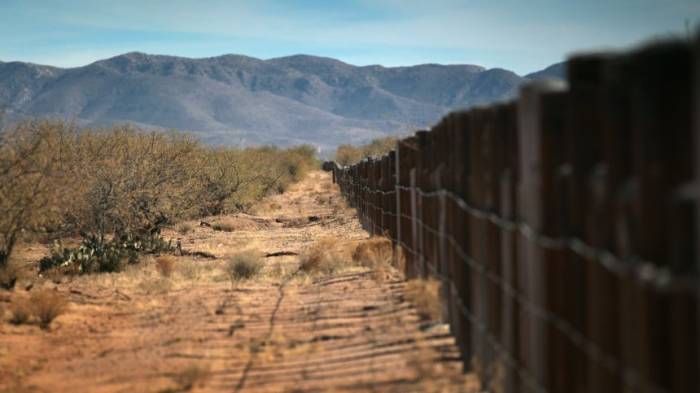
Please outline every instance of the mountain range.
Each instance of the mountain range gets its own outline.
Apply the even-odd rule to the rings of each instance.
[[[524,77],[500,68],[487,69],[474,65],[450,65],[428,64],[403,67],[355,66],[330,58],[300,55],[264,60],[238,55],[197,59],[132,52],[76,68],[60,68],[21,62],[0,62],[0,108],[6,123],[30,117],[68,119],[83,125],[99,126],[127,122],[150,128],[190,131],[206,143],[232,145],[266,144],[289,145],[309,143],[327,151],[342,143],[359,143],[389,134],[403,133],[432,124],[450,110],[485,104],[514,97],[519,86],[529,80],[548,78],[563,78],[564,64],[560,63]]]

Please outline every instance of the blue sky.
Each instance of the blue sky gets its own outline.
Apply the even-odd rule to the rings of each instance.
[[[650,38],[686,34],[686,23],[696,27],[700,19],[700,0],[356,0],[345,1],[295,0],[279,1],[193,0],[0,0],[0,61],[20,60],[66,67],[84,65],[100,59],[131,51],[192,57],[206,57],[232,53],[243,54],[263,59],[301,53],[332,57],[357,65],[378,64],[389,66],[428,63],[465,63],[511,69],[522,74],[533,71],[562,60],[570,53],[594,49],[624,47]]]

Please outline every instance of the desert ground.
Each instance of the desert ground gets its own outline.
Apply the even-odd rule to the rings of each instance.
[[[175,255],[172,272],[158,271],[157,256],[145,256],[142,263],[118,273],[77,276],[31,277],[20,282],[14,291],[0,291],[0,392],[347,392],[479,392],[474,376],[462,373],[463,364],[447,326],[425,316],[396,267],[396,257],[387,266],[355,264],[349,256],[333,272],[305,273],[299,270],[301,256],[313,249],[337,249],[338,255],[348,255],[360,243],[370,241],[368,233],[361,229],[353,209],[346,207],[329,174],[315,171],[284,193],[267,198],[247,214],[230,215],[183,223],[163,231],[164,238],[179,241],[186,256]],[[12,303],[41,290],[56,291],[69,300],[69,308],[44,330],[34,323],[10,324]],[[233,282],[226,273],[227,260],[244,250],[253,250],[265,261],[261,273],[252,279]],[[23,244],[17,257],[29,271],[48,250],[48,244]]]

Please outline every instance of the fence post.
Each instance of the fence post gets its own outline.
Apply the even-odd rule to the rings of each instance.
[[[693,153],[695,157],[694,167],[695,173],[695,186],[696,192],[695,199],[696,208],[694,217],[695,221],[694,229],[695,239],[695,274],[700,275],[700,191],[697,191],[700,187],[700,31],[696,37],[694,44],[694,62],[693,77],[695,81],[694,92],[694,107],[693,109],[695,114],[693,136],[694,138]],[[695,311],[696,327],[691,332],[697,339],[695,347],[695,353],[696,359],[700,359],[700,305],[697,304],[700,297],[700,286],[696,292],[696,296],[693,300]],[[694,370],[690,370],[696,374],[694,381],[696,386],[700,386],[700,361],[698,361]]]
[[[442,314],[445,321],[451,324],[452,319],[451,308],[450,286],[452,278],[450,275],[450,262],[448,250],[448,203],[446,191],[450,189],[448,174],[451,169],[449,165],[449,154],[450,140],[449,136],[450,128],[451,116],[447,116],[433,129],[434,137],[434,156],[436,157],[438,164],[434,172],[433,186],[434,190],[440,190],[437,207],[438,210],[437,225],[438,234],[435,246],[437,269],[442,279],[441,286],[441,295],[443,310]]]
[[[695,259],[693,240],[686,235],[692,230],[692,221],[687,220],[695,207],[686,190],[692,180],[692,149],[688,143],[692,138],[692,88],[688,82],[692,79],[692,54],[687,44],[678,42],[646,47],[631,55],[631,68],[634,88],[630,93],[633,135],[636,139],[634,167],[639,171],[640,198],[639,213],[643,223],[637,250],[639,255],[674,275],[686,274],[694,268],[690,262]],[[652,287],[643,283],[642,291],[647,312],[648,338],[638,345],[646,345],[639,371],[653,384],[674,391],[698,388],[689,381],[698,376],[688,366],[689,361],[697,362],[697,356],[690,357],[687,347],[689,338],[683,339],[674,335],[673,330],[684,331],[684,325],[695,323],[671,312],[677,296],[664,288]],[[667,73],[673,73],[675,78],[667,79]]]
[[[452,232],[455,243],[452,247],[457,247],[460,251],[451,273],[454,284],[451,290],[451,296],[454,300],[453,313],[456,317],[455,327],[456,337],[461,350],[466,369],[471,369],[470,363],[473,353],[473,347],[471,341],[472,330],[474,330],[472,323],[464,314],[460,306],[470,307],[470,290],[469,279],[472,274],[471,269],[462,258],[468,251],[470,233],[468,230],[469,216],[467,212],[455,205],[455,211]],[[456,114],[453,134],[454,138],[453,151],[455,166],[453,176],[455,188],[454,192],[461,198],[466,200],[468,193],[468,178],[470,170],[470,120],[471,112],[462,111]]]
[[[500,175],[500,195],[499,212],[500,216],[509,221],[515,221],[517,214],[517,193],[518,153],[517,139],[518,137],[516,105],[512,102],[498,107],[498,118],[502,132],[502,152],[504,163],[504,168]],[[506,294],[503,289],[499,288],[502,298],[501,319],[502,323],[501,338],[504,349],[509,354],[502,354],[496,359],[503,371],[501,381],[503,393],[514,393],[518,391],[517,371],[506,360],[503,356],[511,356],[518,361],[517,341],[518,333],[518,304],[510,293]],[[500,270],[503,283],[517,290],[517,279],[516,275],[517,261],[515,250],[517,237],[514,232],[501,227]]]
[[[401,208],[398,213],[401,230],[401,246],[404,251],[403,255],[406,263],[405,269],[407,278],[414,278],[417,274],[417,265],[416,256],[414,250],[415,246],[414,239],[414,224],[413,217],[414,205],[413,200],[414,198],[413,191],[410,187],[415,183],[411,179],[411,173],[414,169],[415,157],[415,137],[410,137],[403,140],[398,143],[398,149],[400,152],[400,165],[397,166],[398,172],[398,182],[403,187],[408,186],[409,190],[400,190],[400,204]]]
[[[617,107],[614,91],[605,94],[607,88],[604,82],[604,69],[611,60],[609,54],[577,56],[569,60],[567,73],[569,78],[571,100],[569,126],[566,143],[572,175],[568,177],[570,184],[563,187],[570,195],[565,228],[569,236],[575,237],[594,247],[609,250],[612,243],[614,210],[614,192],[623,177],[622,173],[627,156],[617,145],[628,142],[622,138],[628,127],[621,121],[626,115],[625,110]],[[572,252],[568,252],[570,291],[566,294],[571,303],[581,305],[564,314],[566,321],[580,330],[584,337],[610,354],[619,354],[618,321],[618,277],[602,265],[598,258],[587,258]],[[620,378],[586,355],[582,348],[578,348],[568,340],[567,346],[574,372],[570,377],[573,387],[578,391],[620,391]]]
[[[402,245],[402,203],[401,199],[403,191],[399,188],[402,186],[401,181],[401,168],[400,170],[402,156],[401,155],[401,142],[397,141],[395,148],[395,160],[393,169],[395,174],[394,179],[395,201],[395,208],[394,213],[396,214],[395,221],[396,228],[395,237],[396,241],[394,247],[394,260],[398,260],[398,258],[405,258],[403,251],[401,255],[397,255],[397,251]],[[405,275],[408,272],[404,271]]]
[[[417,148],[414,175],[412,186],[414,190],[414,205],[415,209],[412,218],[416,229],[415,236],[414,250],[418,258],[418,262],[420,277],[424,278],[428,278],[428,268],[424,249],[424,220],[423,197],[417,189],[421,188],[425,182],[424,167],[427,162],[424,159],[425,150],[428,144],[428,131],[422,130],[416,133]]]
[[[557,103],[563,99],[556,93],[562,91],[564,85],[550,81],[530,84],[522,89],[518,105],[520,137],[519,141],[521,180],[519,194],[519,214],[524,223],[535,233],[542,233],[546,229],[548,213],[546,206],[549,189],[546,177],[550,168],[548,140],[552,133],[563,132],[563,123],[554,111],[565,109]],[[546,310],[550,305],[548,274],[548,269],[554,266],[556,256],[543,251],[533,238],[521,236],[518,243],[518,253],[520,257],[520,264],[518,273],[519,285],[528,301],[536,307]],[[530,369],[535,379],[549,388],[551,374],[559,365],[552,366],[548,358],[550,336],[548,327],[541,318],[529,312],[521,316],[522,334],[520,341],[526,367]]]

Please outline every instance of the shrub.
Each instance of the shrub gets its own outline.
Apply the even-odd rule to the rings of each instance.
[[[216,223],[212,225],[212,229],[216,231],[230,232],[234,232],[237,228],[235,226],[229,223],[221,222],[223,223]]]
[[[28,299],[24,298],[14,298],[10,306],[10,311],[12,315],[10,321],[13,324],[18,325],[26,323],[30,318],[32,314],[31,304]]]
[[[257,275],[262,269],[263,265],[262,258],[259,252],[252,250],[248,250],[236,254],[228,259],[225,270],[231,281],[235,282],[237,281],[249,279]]]
[[[375,139],[364,145],[360,146],[346,145],[348,144],[341,145],[336,149],[335,162],[342,166],[346,166],[355,164],[368,157],[380,157],[386,154],[395,148],[397,142],[397,138],[392,136],[381,138]]]
[[[193,231],[194,229],[194,227],[189,223],[180,223],[177,227],[177,232],[182,235],[185,235]]]
[[[33,314],[37,319],[42,329],[47,329],[55,318],[66,312],[68,308],[68,302],[64,296],[55,291],[47,290],[41,290],[32,294],[30,301]]]
[[[108,129],[79,129],[73,125],[60,122],[29,121],[0,130],[0,251],[0,270],[6,265],[20,234],[34,235],[49,232],[52,238],[80,235],[85,242],[76,250],[58,250],[43,262],[43,270],[59,267],[81,273],[118,270],[125,259],[133,261],[163,240],[159,235],[162,228],[177,221],[192,219],[198,216],[244,211],[266,196],[285,189],[317,164],[313,148],[308,146],[286,149],[272,147],[236,148],[210,148],[183,134],[150,132],[130,126],[114,126]],[[182,225],[179,230],[189,232],[188,225]]]
[[[352,165],[362,160],[362,150],[352,145],[344,144],[338,147],[336,151],[335,157],[335,161],[341,166],[347,166]]]
[[[418,313],[423,319],[436,322],[441,320],[442,314],[442,301],[440,291],[440,285],[439,281],[432,279],[415,279],[411,280],[406,283],[405,291],[406,299],[415,306]]]
[[[358,244],[352,254],[352,258],[354,262],[362,266],[373,269],[391,265],[393,260],[393,246],[391,241],[384,237],[375,236]]]
[[[10,290],[13,289],[16,283],[19,278],[19,267],[15,263],[7,262],[4,267],[0,267],[0,289]]]
[[[184,261],[178,264],[178,269],[184,278],[191,280],[199,280],[202,276],[203,267],[198,262],[194,261]]]
[[[53,134],[64,132],[65,126],[61,123],[55,127],[52,122],[24,122],[12,129],[0,130],[0,270],[5,268],[20,234],[24,231],[39,231],[43,227],[49,225],[59,217],[55,208],[60,195],[50,180],[60,178],[57,172],[57,158],[60,151],[55,148]]]
[[[130,259],[133,263],[138,258],[136,254],[128,252],[119,245],[112,243],[101,243],[93,238],[87,238],[82,241],[79,247],[75,248],[65,248],[59,243],[55,244],[49,256],[42,258],[39,262],[39,272],[45,272],[51,270],[56,269],[65,274],[79,274],[101,272],[115,272],[121,269],[122,264],[124,259]]]
[[[66,274],[78,274],[104,272],[116,272],[122,269],[125,261],[132,264],[138,262],[139,254],[146,253],[153,253],[173,251],[174,247],[157,234],[136,237],[131,235],[117,236],[110,241],[102,240],[94,236],[89,236],[83,240],[78,248],[64,248],[59,241],[55,244],[50,256],[42,258],[39,263],[39,271],[43,272],[53,269],[57,269]]]
[[[301,254],[300,261],[299,270],[305,273],[314,273],[331,274],[335,272],[342,266],[348,264],[348,261],[343,254],[337,239],[332,237],[328,237],[318,241]]]
[[[160,275],[164,277],[170,277],[175,269],[175,263],[174,259],[170,256],[159,256],[156,260],[156,268]]]

